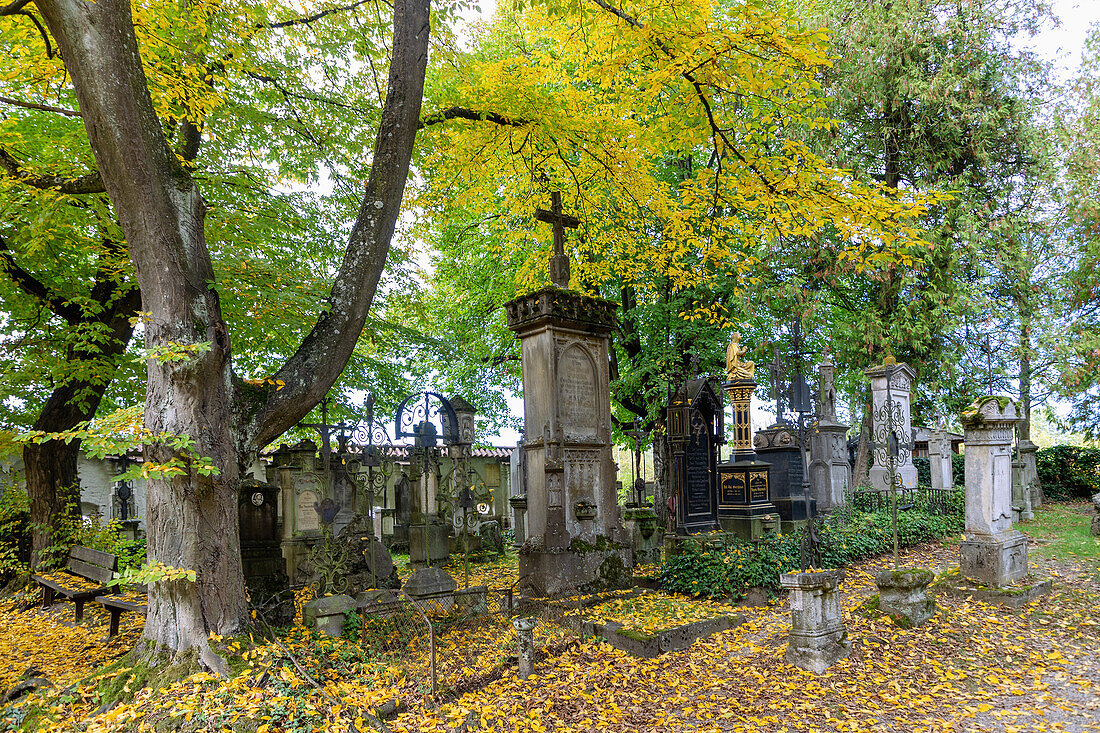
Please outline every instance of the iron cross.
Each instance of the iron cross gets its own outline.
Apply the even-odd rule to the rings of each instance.
[[[554,241],[554,253],[550,261],[550,270],[551,280],[554,285],[564,289],[568,288],[570,274],[569,260],[564,251],[565,236],[564,228],[574,229],[580,226],[580,221],[576,218],[563,213],[560,192],[554,191],[552,195],[552,210],[536,209],[536,218],[540,221],[552,224]]]
[[[782,389],[781,385],[782,373],[782,363],[778,345],[773,345],[772,349],[773,353],[773,361],[765,365],[768,371],[772,381],[773,398],[776,400],[777,416],[776,423],[784,423],[784,416],[782,404]]]

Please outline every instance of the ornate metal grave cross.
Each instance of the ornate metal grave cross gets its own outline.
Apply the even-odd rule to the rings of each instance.
[[[786,422],[782,401],[782,388],[781,383],[783,366],[778,345],[773,345],[772,349],[773,355],[773,361],[764,365],[769,373],[772,385],[772,395],[776,402],[776,424],[782,424]]]
[[[554,241],[554,254],[550,260],[550,274],[552,283],[556,286],[564,289],[568,288],[570,276],[570,268],[569,259],[564,250],[565,237],[564,228],[577,229],[581,222],[576,218],[563,213],[560,192],[554,191],[552,195],[552,210],[536,209],[536,218],[540,221],[552,224]]]
[[[633,438],[634,442],[634,471],[635,479],[634,483],[635,499],[639,507],[643,505],[645,497],[645,481],[642,475],[642,463],[641,442],[648,437],[649,433],[642,428],[641,421],[637,419],[632,423],[632,430],[624,431],[624,434]]]

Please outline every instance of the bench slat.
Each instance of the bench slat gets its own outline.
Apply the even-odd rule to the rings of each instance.
[[[142,614],[143,616],[147,611],[147,604],[143,603],[136,603],[114,596],[97,596],[94,602],[109,608],[114,607]]]
[[[81,561],[88,564],[101,567],[113,572],[117,569],[117,556],[109,553],[78,545],[71,547],[70,558],[73,560]]]
[[[74,573],[90,580],[101,583],[106,583],[112,580],[114,576],[114,572],[112,570],[75,559],[70,559],[68,568]]]

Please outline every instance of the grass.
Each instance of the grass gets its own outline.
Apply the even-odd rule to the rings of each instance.
[[[1045,504],[1036,510],[1034,520],[1020,525],[1024,532],[1043,542],[1033,552],[1046,559],[1066,559],[1070,558],[1089,562],[1095,570],[1100,570],[1100,538],[1091,536],[1090,527],[1093,512],[1091,502],[1067,502],[1069,503]]]

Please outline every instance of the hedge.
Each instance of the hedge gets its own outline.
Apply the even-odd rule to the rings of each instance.
[[[799,569],[803,532],[769,536],[756,542],[737,539],[714,541],[702,536],[699,540],[686,542],[681,553],[667,558],[661,573],[661,585],[668,591],[713,598],[740,598],[752,586],[779,590],[779,574]],[[872,513],[849,513],[835,516],[821,526],[819,533],[823,567],[840,568],[858,560],[892,551],[893,543],[890,512],[880,511]],[[898,540],[902,548],[961,533],[963,529],[962,514],[934,515],[915,510],[898,513]]]
[[[1100,449],[1063,445],[1037,450],[1036,457],[1038,477],[1045,499],[1056,500],[1086,499],[1100,492]]]

